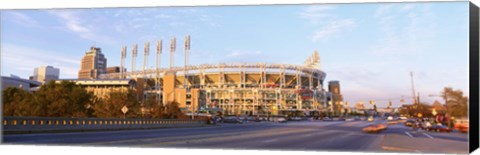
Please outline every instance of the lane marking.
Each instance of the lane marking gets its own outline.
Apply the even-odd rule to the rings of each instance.
[[[272,139],[268,140],[262,141],[264,143],[268,143],[277,141],[277,139]]]
[[[425,133],[422,134],[432,139],[433,139],[435,138]]]
[[[405,132],[405,134],[406,134],[412,138],[414,138],[409,132]]]

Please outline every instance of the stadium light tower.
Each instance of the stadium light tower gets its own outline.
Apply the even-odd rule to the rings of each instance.
[[[134,44],[132,50],[132,69],[131,73],[132,71],[132,75],[135,70],[136,64],[137,48],[138,48],[137,44]]]
[[[170,51],[170,69],[172,69],[174,65],[174,54],[176,46],[176,44],[175,37],[173,37],[171,38]]]
[[[124,74],[125,74],[124,70],[126,55],[126,51],[127,49],[126,48],[128,47],[124,46],[122,47],[121,56],[121,62],[120,71],[120,75],[119,79],[123,79],[124,78]]]
[[[158,104],[157,102],[158,105],[160,101],[160,94],[162,94],[158,91],[160,91],[159,80],[159,71],[161,63],[160,64],[161,59],[162,47],[162,40],[158,40],[157,43],[157,50],[156,54],[157,52],[156,59],[156,78],[155,82],[156,82],[155,86],[158,94],[157,99]]]
[[[144,78],[146,78],[146,72],[148,65],[148,59],[149,51],[150,43],[148,42],[146,42],[144,46],[144,61],[143,68]]]

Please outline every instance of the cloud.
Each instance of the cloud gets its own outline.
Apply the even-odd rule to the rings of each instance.
[[[336,20],[331,22],[327,25],[315,31],[313,38],[312,36],[312,41],[317,42],[315,41],[326,40],[329,38],[334,37],[336,37],[334,36],[344,31],[350,30],[355,26],[355,22],[351,19],[343,19],[341,20]]]
[[[335,11],[336,7],[329,5],[313,5],[315,6],[310,6],[301,11],[298,15],[300,18],[305,19],[311,24],[315,27],[312,38],[312,41],[315,42],[323,40],[324,41],[336,37],[343,32],[350,30],[356,26],[354,19],[342,18],[339,17],[335,14],[330,12]]]
[[[225,56],[228,58],[245,58],[254,57],[259,55],[262,53],[259,51],[250,51],[240,50],[236,50],[230,49],[231,52]]]
[[[39,27],[38,22],[29,16],[22,13],[17,12],[13,11],[6,11],[4,15],[4,18],[8,19],[14,22],[24,26],[31,27]]]
[[[61,77],[76,77],[80,64],[80,59],[77,59],[59,54],[57,54],[53,57],[48,53],[63,53],[61,52],[57,52],[47,51],[40,49],[12,44],[8,44],[4,43],[6,44],[2,44],[2,71],[8,71],[12,74],[17,74],[21,73],[23,76],[27,77],[33,74],[34,68],[42,66],[51,65],[57,68],[60,68]]]
[[[397,56],[401,55],[406,56],[413,56],[426,51],[425,48],[432,44],[432,40],[435,40],[436,30],[436,23],[435,16],[430,9],[428,5],[420,5],[416,7],[412,5],[400,6],[395,6],[389,5],[379,7],[374,17],[379,20],[378,24],[382,33],[381,37],[377,41],[372,47],[370,53],[379,56]],[[398,26],[400,25],[407,25],[405,26]],[[387,7],[389,11],[386,11]]]
[[[89,18],[83,18],[81,15],[82,12],[78,11],[62,10],[49,10],[48,13],[58,18],[64,25],[63,25],[65,30],[69,31],[77,35],[81,38],[92,41],[105,43],[110,44],[112,44],[116,42],[112,37],[105,35],[104,36],[100,27],[96,27],[96,25],[101,25],[101,24],[93,22],[93,20],[88,21],[84,20]]]
[[[315,24],[321,23],[325,18],[333,17],[334,16],[328,13],[328,12],[336,8],[330,5],[313,5],[315,6],[310,6],[308,7],[298,14],[300,18],[302,18],[308,20],[310,23]]]

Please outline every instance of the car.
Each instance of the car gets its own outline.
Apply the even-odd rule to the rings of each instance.
[[[284,123],[288,121],[283,117],[273,117],[273,122]]]
[[[354,118],[355,121],[360,121],[362,119],[360,117],[356,116]]]
[[[296,116],[297,117],[289,117],[289,120],[292,121],[299,121],[304,120],[304,118]]]
[[[244,122],[238,118],[234,117],[228,117],[223,119],[223,123],[235,123],[240,124]]]
[[[447,127],[443,125],[433,125],[429,127],[427,127],[423,128],[428,131],[443,132],[451,132],[452,130],[452,129]]]
[[[415,125],[415,121],[413,120],[408,120],[404,122],[404,125],[410,127],[414,125]]]
[[[388,121],[392,121],[393,119],[393,117],[392,116],[388,116],[387,119]]]
[[[463,119],[458,119],[460,120],[455,120],[454,127],[456,129],[460,132],[463,133],[468,133],[469,129],[469,120]]]
[[[398,118],[401,120],[407,120],[409,118],[402,116]]]
[[[325,117],[321,120],[326,121],[333,121],[333,119],[328,117]]]
[[[374,118],[372,117],[368,117],[367,121],[372,122],[374,121]]]

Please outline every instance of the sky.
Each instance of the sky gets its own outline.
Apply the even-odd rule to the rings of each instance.
[[[130,71],[131,61],[131,46],[138,43],[137,69],[143,65],[143,48],[145,42],[150,42],[149,66],[155,66],[155,46],[157,40],[163,39],[163,50],[161,66],[168,66],[169,41],[172,36],[177,38],[177,51],[175,55],[177,67],[183,64],[183,43],[185,34],[191,35],[190,64],[205,64],[247,62],[281,63],[301,65],[317,49],[320,55],[320,68],[327,74],[324,85],[325,90],[329,80],[340,80],[342,94],[350,106],[360,101],[367,102],[373,98],[380,107],[386,106],[390,99],[395,107],[401,105],[400,99],[405,99],[406,103],[411,103],[412,89],[410,72],[414,73],[415,90],[420,93],[420,100],[431,103],[435,100],[444,101],[438,97],[428,97],[432,94],[439,94],[445,86],[461,90],[468,96],[468,60],[468,2],[424,2],[422,3],[375,3],[351,4],[287,5],[235,6],[120,8],[28,10],[2,10],[0,14],[1,76],[8,76],[12,74],[25,78],[32,75],[35,67],[49,65],[60,68],[60,79],[76,78],[80,67],[80,61],[86,51],[92,46],[100,47],[107,59],[107,66],[119,66],[121,46],[127,46],[126,66]]]

